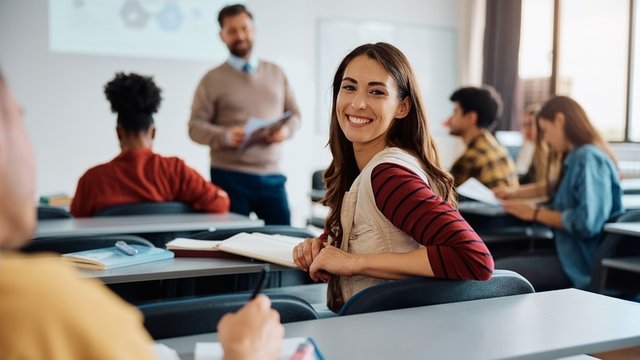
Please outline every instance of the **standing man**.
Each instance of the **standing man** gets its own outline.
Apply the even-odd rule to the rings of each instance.
[[[454,111],[444,124],[449,127],[449,134],[461,137],[467,146],[467,148],[461,157],[457,159],[451,170],[455,186],[459,186],[472,176],[489,188],[518,187],[518,179],[515,165],[505,149],[487,129],[491,127],[500,115],[502,110],[502,100],[499,94],[490,86],[483,87],[466,87],[458,89],[451,95],[450,100],[455,103]]]
[[[274,64],[257,59],[252,53],[255,30],[252,15],[243,5],[231,5],[223,8],[219,13],[220,37],[230,51],[229,60],[208,72],[201,80],[195,92],[189,124],[189,136],[193,141],[210,147],[211,163],[211,181],[223,188],[230,196],[232,212],[248,215],[253,211],[268,224],[290,225],[290,212],[285,187],[286,177],[280,173],[278,166],[281,155],[282,142],[291,137],[300,125],[300,113],[291,88],[282,70]],[[243,143],[250,134],[245,134],[245,125],[250,118],[256,123],[281,117],[285,111],[292,113],[285,124],[269,132],[264,140],[245,149]]]

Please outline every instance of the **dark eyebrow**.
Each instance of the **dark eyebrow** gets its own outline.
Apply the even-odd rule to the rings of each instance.
[[[368,85],[371,86],[382,86],[386,88],[387,86],[387,84],[383,82],[377,82],[373,81],[375,82],[369,82]],[[349,77],[345,77],[341,80],[344,81],[348,81],[352,82],[356,84],[359,83],[354,79]]]

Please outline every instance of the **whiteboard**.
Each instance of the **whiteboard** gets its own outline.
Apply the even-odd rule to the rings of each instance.
[[[331,81],[340,62],[353,48],[366,43],[387,42],[400,49],[409,60],[416,74],[419,86],[422,93],[433,136],[444,135],[447,131],[440,125],[452,112],[453,106],[448,98],[458,86],[457,34],[454,28],[386,22],[331,18],[333,19],[320,19],[317,24],[317,61],[318,67],[316,83],[318,84],[317,93],[316,130],[321,134],[328,134],[331,105]]]

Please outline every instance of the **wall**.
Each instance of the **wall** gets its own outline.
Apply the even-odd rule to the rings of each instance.
[[[155,119],[158,129],[155,150],[162,154],[180,156],[208,178],[208,149],[191,142],[187,135],[187,123],[193,91],[198,80],[215,62],[81,55],[48,52],[48,4],[46,0],[2,0],[0,4],[0,65],[25,113],[25,121],[35,147],[37,162],[37,189],[39,194],[62,192],[72,194],[79,176],[89,167],[112,159],[119,151],[115,131],[115,120],[102,93],[102,87],[117,71],[136,72],[152,75],[163,90],[164,101]],[[246,1],[254,14],[257,28],[256,51],[259,56],[283,66],[295,91],[303,115],[303,126],[293,139],[286,144],[282,168],[289,179],[287,186],[295,224],[302,225],[309,207],[307,196],[312,171],[329,163],[330,155],[325,147],[326,135],[317,133],[315,125],[316,83],[315,70],[317,58],[315,25],[319,19],[344,18],[365,19],[452,28],[458,35],[458,63],[454,64],[461,84],[478,83],[477,65],[469,65],[481,57],[470,43],[478,37],[476,25],[471,25],[478,12],[477,2],[470,0],[397,0],[392,2],[383,0],[316,1],[310,0]],[[445,163],[450,164],[459,151],[459,144],[447,136],[440,136],[440,141]],[[432,126],[439,126],[443,119],[431,119]],[[211,42],[219,42],[217,33],[211,33]],[[447,101],[449,94],[442,94],[442,101]],[[211,21],[215,21],[215,14],[211,14]]]

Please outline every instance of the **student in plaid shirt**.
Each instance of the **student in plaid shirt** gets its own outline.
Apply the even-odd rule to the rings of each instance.
[[[449,99],[455,103],[454,113],[444,124],[449,127],[450,135],[460,136],[468,147],[461,157],[457,159],[451,170],[455,186],[459,186],[472,176],[489,188],[509,188],[518,186],[518,178],[514,162],[509,156],[507,150],[501,146],[491,133],[487,129],[493,125],[502,112],[502,101],[500,96],[491,86],[480,87],[466,87],[456,90]]]

